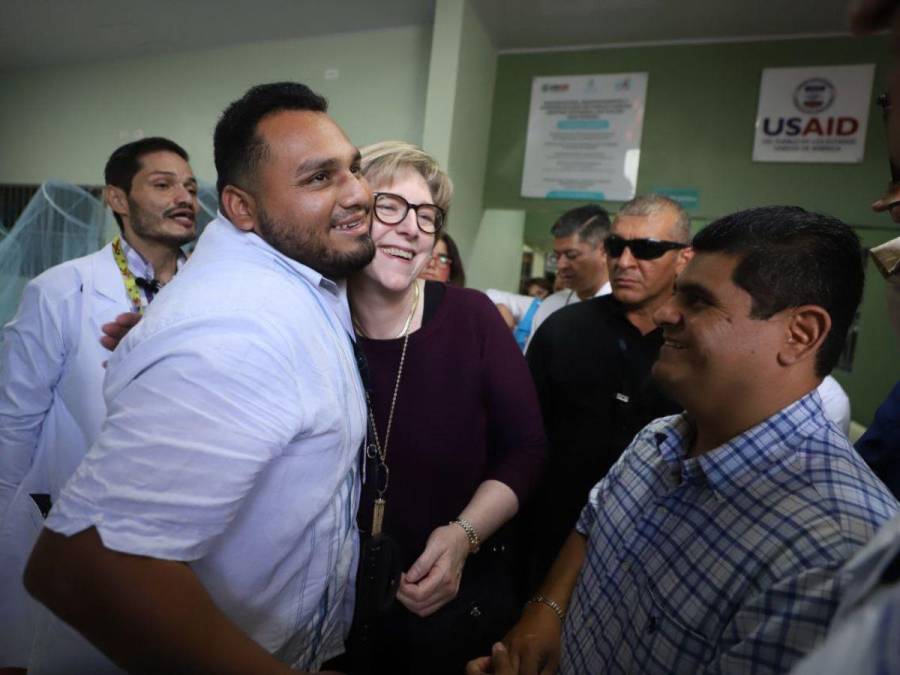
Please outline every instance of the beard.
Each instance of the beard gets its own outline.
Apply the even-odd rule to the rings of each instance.
[[[357,238],[352,249],[345,251],[340,251],[329,245],[327,235],[309,228],[301,228],[272,220],[261,208],[258,213],[260,235],[265,241],[281,253],[332,280],[344,279],[353,273],[362,269],[371,262],[376,250],[374,242],[369,234]]]
[[[170,211],[183,210],[185,206],[181,206],[165,211],[161,215],[145,209],[129,197],[128,201],[131,230],[142,239],[155,242],[174,247],[180,247],[196,240],[196,219],[193,230],[176,233],[168,232],[162,226],[163,221],[167,218]]]

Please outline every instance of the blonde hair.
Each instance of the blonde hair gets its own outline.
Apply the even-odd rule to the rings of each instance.
[[[405,169],[414,170],[422,176],[431,192],[434,203],[446,212],[448,212],[453,191],[452,182],[448,175],[442,170],[434,158],[416,145],[401,141],[384,141],[360,148],[362,159],[362,172],[370,183],[390,183],[396,174]]]

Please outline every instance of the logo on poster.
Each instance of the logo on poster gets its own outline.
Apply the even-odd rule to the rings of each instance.
[[[859,130],[859,119],[850,116],[824,117],[818,116],[832,106],[837,96],[836,87],[826,78],[811,78],[803,81],[794,90],[793,99],[794,107],[810,117],[767,117],[763,119],[763,131],[766,136],[775,137],[842,137],[851,136]]]
[[[828,109],[835,100],[835,88],[831,82],[823,78],[813,78],[805,80],[799,84],[794,93],[794,104],[800,112],[811,114],[821,113]]]

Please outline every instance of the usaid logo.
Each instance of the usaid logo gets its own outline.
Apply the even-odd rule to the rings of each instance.
[[[842,137],[851,136],[857,132],[860,126],[858,118],[850,116],[826,117],[819,116],[834,104],[836,89],[830,81],[824,78],[812,78],[803,81],[796,87],[793,97],[793,103],[800,112],[812,116],[807,118],[795,117],[767,117],[763,119],[763,133],[767,136],[808,137]]]
[[[835,88],[831,82],[823,78],[812,78],[801,82],[795,90],[793,100],[796,107],[799,111],[809,114],[818,114],[823,112],[831,106],[835,98]]]

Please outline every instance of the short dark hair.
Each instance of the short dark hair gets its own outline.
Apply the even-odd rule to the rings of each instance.
[[[551,228],[551,233],[554,238],[565,238],[577,233],[580,241],[590,243],[596,246],[610,233],[610,220],[608,212],[600,205],[591,203],[567,211],[557,220]]]
[[[676,218],[672,228],[671,235],[677,241],[683,243],[690,243],[690,216],[680,203],[668,197],[655,193],[650,193],[637,196],[622,205],[616,215],[616,219],[622,216],[648,217],[668,210]]]
[[[277,112],[289,110],[303,110],[327,113],[327,100],[304,85],[293,82],[277,82],[254,86],[239,99],[233,102],[225,109],[216,126],[214,134],[214,159],[217,172],[217,190],[220,198],[225,185],[240,185],[252,177],[259,162],[264,159],[268,151],[265,141],[257,133],[258,124],[265,117]]]
[[[553,292],[553,285],[550,280],[544,277],[533,277],[524,281],[521,285],[521,294],[527,294],[528,288],[535,285],[545,290],[548,294]]]
[[[122,145],[111,154],[105,166],[104,175],[106,185],[120,188],[128,195],[131,189],[134,176],[141,170],[141,158],[145,155],[155,152],[165,151],[174,153],[186,161],[190,161],[188,153],[179,145],[173,141],[162,137],[148,137]],[[120,228],[123,226],[121,216],[114,212],[113,214]]]
[[[744,210],[718,219],[699,232],[693,239],[693,248],[698,254],[719,252],[740,257],[732,278],[735,284],[748,292],[752,299],[751,318],[766,319],[787,308],[810,304],[822,307],[830,314],[832,325],[816,356],[816,374],[824,378],[837,363],[862,296],[864,281],[864,260],[859,238],[849,226],[838,219],[792,206],[771,206]]]
[[[463,263],[457,246],[455,242],[445,230],[440,230],[435,241],[443,241],[447,248],[447,254],[451,260],[450,276],[448,280],[448,284],[460,287],[465,287],[466,280]]]

